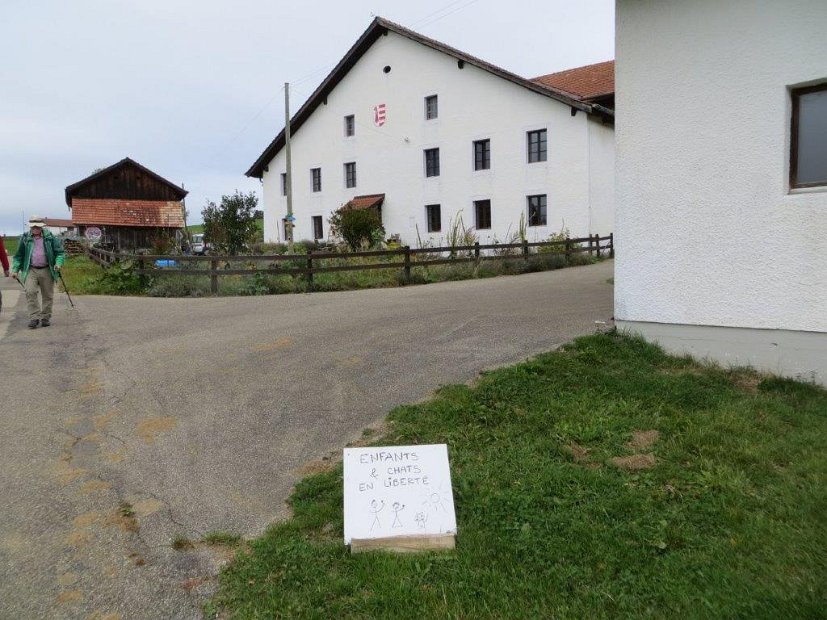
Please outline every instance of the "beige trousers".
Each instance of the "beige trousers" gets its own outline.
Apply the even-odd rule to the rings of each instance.
[[[50,319],[52,314],[54,287],[54,282],[48,267],[42,268],[31,267],[25,282],[25,290],[29,315],[29,320],[37,320]],[[38,291],[40,292],[42,300],[42,310],[38,301]]]

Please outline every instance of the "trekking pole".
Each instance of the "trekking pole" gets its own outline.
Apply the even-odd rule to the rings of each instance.
[[[66,293],[70,303],[71,307],[74,308],[74,305],[71,297],[65,284],[61,271],[57,271],[60,281],[64,288],[64,292]]]
[[[14,277],[14,278],[21,286],[25,291],[25,285],[20,281],[18,277]]]

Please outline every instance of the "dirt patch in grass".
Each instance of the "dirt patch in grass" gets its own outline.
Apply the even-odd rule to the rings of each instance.
[[[649,430],[645,431],[634,431],[632,440],[626,443],[626,447],[634,451],[644,450],[650,447],[659,439],[660,435],[659,431],[655,430]]]
[[[297,469],[297,473],[303,476],[316,474],[331,471],[334,467],[334,463],[329,460],[314,460],[306,463]]]
[[[765,377],[762,376],[756,373],[747,373],[741,372],[739,373],[733,373],[731,377],[733,384],[738,388],[746,392],[755,394],[759,392],[759,386]]]
[[[564,447],[564,451],[571,455],[576,463],[586,463],[589,459],[589,450],[572,441],[571,443]]]
[[[656,462],[655,456],[651,453],[645,454],[638,454],[622,457],[615,457],[609,460],[609,463],[614,466],[627,471],[637,471],[649,469],[655,466]]]

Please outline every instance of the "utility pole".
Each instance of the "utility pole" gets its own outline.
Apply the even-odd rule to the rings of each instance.
[[[290,128],[289,91],[289,83],[285,82],[284,86],[285,94],[285,136],[286,170],[287,216],[286,218],[287,222],[286,228],[288,249],[288,254],[293,254],[293,222],[294,220],[292,204],[292,182]]]

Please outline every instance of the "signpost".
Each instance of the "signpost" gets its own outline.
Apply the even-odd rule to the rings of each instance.
[[[407,552],[435,549],[453,549],[455,544],[456,523],[447,448],[445,444],[432,445],[355,448],[344,449],[344,543],[350,545],[352,553],[377,549]]]

